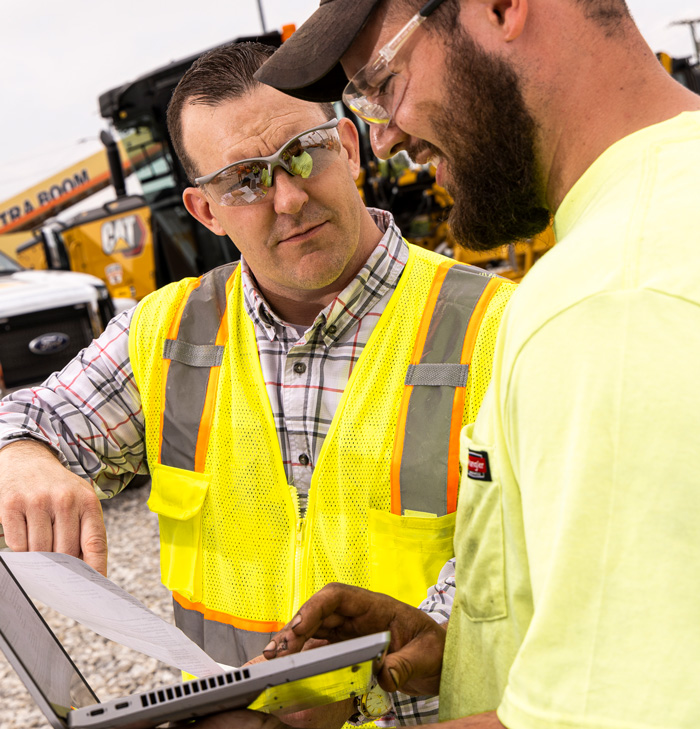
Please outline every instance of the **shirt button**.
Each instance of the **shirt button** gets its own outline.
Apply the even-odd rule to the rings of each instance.
[[[301,362],[296,362],[293,367],[294,372],[298,374],[302,374],[306,372],[307,367],[305,363]]]
[[[302,466],[306,466],[309,465],[310,460],[308,456],[305,454],[303,454],[299,456],[299,461]]]
[[[335,334],[337,331],[337,326],[335,325],[330,325],[327,329],[327,333],[331,334]]]

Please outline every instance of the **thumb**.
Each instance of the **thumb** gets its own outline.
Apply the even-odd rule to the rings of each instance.
[[[390,692],[399,690],[412,695],[435,695],[439,690],[440,679],[442,664],[442,656],[444,648],[444,632],[442,636],[435,634],[436,640],[424,641],[416,640],[408,643],[395,652],[387,654],[378,674],[378,679],[382,688]],[[443,641],[438,640],[443,636]]]
[[[410,666],[398,653],[391,653],[386,656],[377,676],[380,686],[388,692],[393,692],[399,690],[410,680],[412,673]]]

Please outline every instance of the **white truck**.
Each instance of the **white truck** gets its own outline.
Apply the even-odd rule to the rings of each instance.
[[[64,271],[37,271],[24,269],[16,262],[0,251],[0,397],[14,389],[39,383],[53,372],[59,370],[95,337],[99,335],[115,312],[114,304],[103,281],[91,275]]]

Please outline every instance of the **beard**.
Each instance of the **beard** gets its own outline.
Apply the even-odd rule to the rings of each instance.
[[[438,137],[446,142],[442,151],[429,147],[445,160],[449,190],[454,200],[449,220],[453,234],[459,243],[475,251],[485,251],[531,237],[544,230],[551,219],[544,200],[544,188],[535,153],[536,122],[525,105],[519,78],[507,62],[482,50],[460,27],[447,48],[446,102],[439,117],[430,119]]]

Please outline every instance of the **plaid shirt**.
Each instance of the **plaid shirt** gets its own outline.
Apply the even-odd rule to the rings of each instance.
[[[318,315],[312,325],[306,329],[293,326],[281,320],[270,308],[257,287],[250,269],[243,263],[242,272],[245,307],[254,324],[262,370],[276,425],[287,478],[297,489],[303,515],[314,468],[332,420],[355,365],[397,285],[408,258],[408,248],[390,214],[384,211],[372,210],[374,219],[384,236],[352,282]]]
[[[246,262],[241,263],[245,309],[253,321],[265,384],[272,408],[287,477],[297,489],[303,514],[313,470],[329,427],[355,364],[396,287],[408,259],[408,248],[389,212],[371,209],[371,214],[384,236],[356,277],[316,318],[312,325],[305,329],[286,323],[273,312],[261,294]],[[49,377],[42,386],[19,391],[0,402],[0,448],[15,439],[32,437],[52,446],[63,464],[78,475],[91,479],[99,496],[110,497],[122,490],[135,474],[147,474],[144,417],[128,353],[128,335],[133,309],[113,319],[100,337],[73,359],[62,371]],[[404,697],[395,701],[400,723],[437,721],[436,701],[417,705],[416,700]],[[435,603],[435,618],[442,622],[444,592]]]

